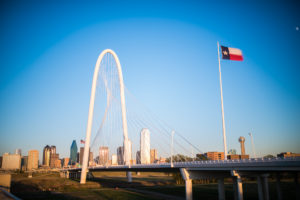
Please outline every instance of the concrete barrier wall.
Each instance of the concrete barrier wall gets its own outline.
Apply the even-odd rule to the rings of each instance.
[[[0,174],[0,186],[4,187],[5,188],[10,188],[11,184],[11,174]]]

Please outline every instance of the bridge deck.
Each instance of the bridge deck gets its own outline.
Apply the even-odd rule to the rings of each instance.
[[[145,171],[152,172],[176,172],[180,170],[180,168],[186,168],[192,171],[227,171],[231,170],[246,171],[265,171],[272,172],[291,171],[300,172],[300,158],[284,158],[286,159],[277,158],[275,159],[256,159],[234,160],[217,160],[185,162],[174,162],[172,168],[170,163],[156,164],[140,164],[128,166],[124,165],[108,166],[97,166],[88,168],[89,171],[124,171],[141,172]],[[63,169],[63,171],[81,171],[81,168],[70,168],[68,169]]]

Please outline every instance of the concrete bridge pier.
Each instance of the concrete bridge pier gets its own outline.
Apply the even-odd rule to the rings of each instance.
[[[295,175],[294,179],[295,177],[294,181],[295,179],[296,191],[296,199],[299,200],[300,200],[300,186],[298,178],[299,178],[299,173],[297,172],[296,171]]]
[[[243,200],[243,192],[242,181],[241,176],[237,171],[233,170],[232,169],[231,173],[233,177],[234,197],[235,200]]]
[[[192,190],[192,179],[190,178],[190,174],[185,168],[181,168],[180,171],[182,176],[185,181],[186,198],[186,200],[191,200],[193,199]]]
[[[229,173],[231,172],[213,172],[209,171],[205,172],[202,172],[195,170],[183,168],[181,168],[180,171],[182,176],[185,181],[186,197],[187,200],[192,200],[192,180],[207,179],[211,179],[213,178],[218,180],[218,199],[221,200],[225,200],[225,196],[224,179],[226,177],[231,177],[233,176]],[[241,191],[241,198],[242,196],[242,189]]]
[[[268,180],[268,176],[270,175],[266,174],[262,174],[257,177],[258,193],[259,200],[269,200],[269,193]]]
[[[218,199],[221,200],[225,200],[225,195],[224,182],[224,178],[219,178],[218,181]]]
[[[32,178],[32,174],[34,173],[30,172],[28,174],[28,178]]]
[[[277,197],[278,200],[282,200],[282,195],[280,183],[280,175],[278,172],[276,175],[276,183]]]
[[[132,181],[132,175],[130,171],[129,171],[127,172],[126,173],[128,182],[131,183]]]

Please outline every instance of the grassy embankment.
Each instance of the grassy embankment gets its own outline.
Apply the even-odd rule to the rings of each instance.
[[[11,192],[22,199],[134,199],[141,199],[145,200],[150,199],[169,199],[172,197],[185,197],[185,186],[182,184],[177,186],[173,177],[163,173],[142,173],[138,176],[133,172],[133,183],[128,183],[124,172],[95,172],[93,180],[88,181],[86,185],[80,185],[78,180],[73,180],[60,178],[58,174],[34,174],[33,178],[29,179],[23,174],[13,175]],[[218,199],[217,184],[213,183],[209,184],[193,184],[193,193],[194,199]],[[243,184],[244,194],[245,199],[257,199],[257,187],[256,182],[248,182]],[[295,199],[295,187],[294,183],[289,181],[281,183],[284,199]],[[233,199],[233,188],[231,183],[225,184],[226,196],[227,199]],[[275,183],[271,181],[269,185],[270,187],[270,199],[276,199],[276,194]],[[159,194],[172,195],[170,196],[164,196]]]

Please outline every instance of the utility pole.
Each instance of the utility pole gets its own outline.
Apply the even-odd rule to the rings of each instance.
[[[173,139],[175,131],[173,130],[171,133],[171,167],[173,167]]]

